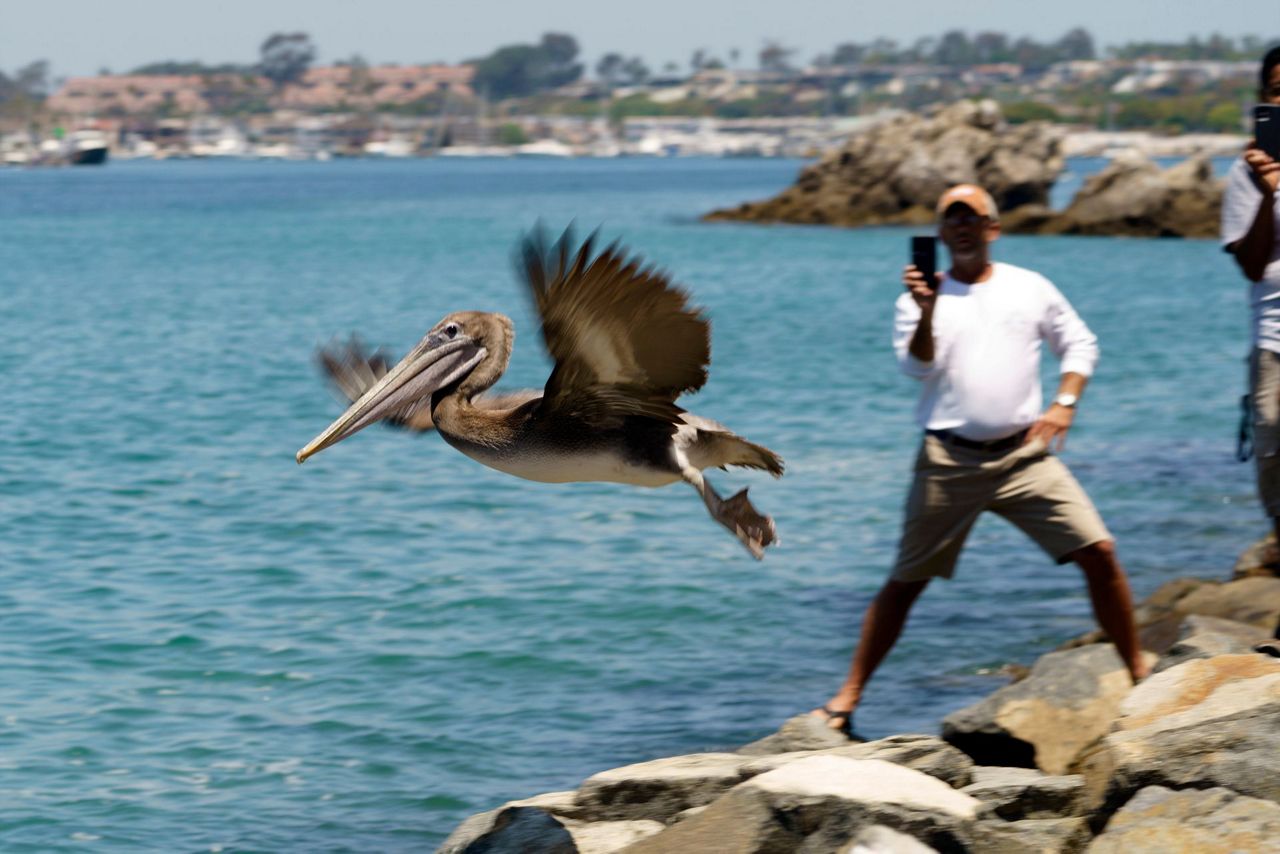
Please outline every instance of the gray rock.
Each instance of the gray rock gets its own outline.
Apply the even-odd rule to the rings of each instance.
[[[542,809],[535,807],[506,806],[470,817],[460,825],[437,850],[437,854],[576,854],[577,849],[572,836],[562,823]]]
[[[983,802],[991,813],[1006,821],[1017,821],[1025,819],[1051,819],[1080,816],[1083,812],[1084,778],[1079,775],[1049,776],[1033,769],[977,766],[974,770],[974,782],[960,790]]]
[[[604,771],[587,779],[579,789],[576,801],[584,816],[592,820],[653,820],[665,823],[679,813],[691,808],[707,804],[746,778],[741,768],[749,761],[748,757],[725,753],[705,753],[666,758]]]
[[[1256,576],[1273,577],[1280,576],[1280,552],[1277,548],[1274,532],[1269,532],[1266,536],[1249,546],[1239,557],[1233,569],[1233,579]]]
[[[838,854],[935,854],[936,850],[911,837],[881,825],[874,825],[861,830],[849,844],[839,850]]]
[[[1044,207],[1016,211],[1001,223],[1006,232],[1020,233],[1185,237],[1216,237],[1223,189],[1220,181],[1214,178],[1210,159],[1202,154],[1163,171],[1141,152],[1129,151],[1117,157],[1099,173],[1087,179],[1065,211],[1053,212]]]
[[[1090,854],[1227,854],[1274,851],[1280,838],[1280,804],[1245,796],[1224,788],[1199,789],[1178,791],[1152,785],[1142,789],[1112,817],[1105,830],[1087,849]]]
[[[1100,822],[1141,789],[1151,785],[1178,788],[1219,786],[1260,798],[1280,802],[1280,774],[1276,774],[1276,757],[1280,755],[1280,660],[1255,654],[1227,655],[1189,661],[1146,679],[1124,699],[1113,729],[1084,763],[1087,806]]]
[[[805,713],[788,719],[777,732],[740,748],[736,752],[743,755],[764,755],[823,749],[846,746],[851,740],[833,729],[816,716]]]
[[[583,822],[570,820],[562,820],[564,825],[571,835],[578,854],[612,854],[664,830],[664,825],[655,821]]]
[[[1227,654],[1241,654],[1250,652],[1255,644],[1267,638],[1268,632],[1256,626],[1220,618],[1193,614],[1182,620],[1179,629],[1179,639],[1162,656],[1152,672],[1161,672],[1189,660]]]
[[[870,742],[851,744],[846,742],[844,746],[820,751],[804,751],[764,756],[746,763],[740,768],[744,777],[751,777],[774,770],[804,758],[817,755],[837,756],[852,759],[877,759],[895,763],[932,776],[956,788],[967,785],[971,781],[974,768],[973,761],[961,751],[934,736],[908,734],[894,736]]]
[[[1037,768],[1049,774],[1065,774],[1080,751],[1107,732],[1123,698],[1133,685],[1113,646],[1097,644],[1045,655],[1036,662],[1028,678],[1000,689],[976,704],[948,715],[943,722],[942,738],[971,756],[979,764]]]
[[[925,774],[880,760],[857,760],[836,756],[809,756],[751,779],[729,791],[703,811],[628,849],[629,854],[699,854],[764,854],[768,852],[831,852],[850,842],[866,826],[880,824],[920,840],[939,850],[961,850],[969,848],[980,802]]]
[[[1085,849],[1092,837],[1087,820],[1082,817],[1052,819],[1032,819],[1010,822],[994,820],[980,822],[975,833],[978,843],[974,849],[984,854],[1074,854]]]
[[[1178,601],[1175,609],[1185,614],[1200,614],[1225,618],[1258,626],[1269,631],[1273,629],[1280,618],[1280,578],[1268,577],[1248,577],[1220,584],[1210,582],[1202,585]]]
[[[948,186],[967,181],[985,186],[1003,212],[1028,204],[1047,204],[1050,188],[1064,165],[1060,150],[1061,131],[1048,123],[1031,123],[1010,127],[1005,125],[995,102],[961,102],[948,106],[930,118],[904,113],[851,136],[845,144],[802,170],[795,184],[774,198],[708,214],[707,219],[842,225],[933,223],[935,201]]]

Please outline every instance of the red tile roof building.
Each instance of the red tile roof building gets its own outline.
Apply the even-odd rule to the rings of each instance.
[[[69,78],[47,102],[48,109],[77,116],[116,116],[154,113],[161,110],[177,114],[195,114],[213,111],[211,94],[215,88],[259,89],[272,106],[318,111],[385,105],[405,105],[446,90],[467,98],[472,94],[470,83],[474,73],[472,66],[439,64],[420,66],[380,66],[361,68],[338,66],[310,68],[298,83],[290,84],[274,95],[267,79],[249,75],[107,75]]]

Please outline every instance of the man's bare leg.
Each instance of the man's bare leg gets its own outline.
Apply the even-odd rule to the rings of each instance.
[[[1067,557],[1081,567],[1086,577],[1094,614],[1100,626],[1115,646],[1135,684],[1149,674],[1149,667],[1143,663],[1141,650],[1133,617],[1132,597],[1126,575],[1116,556],[1114,541],[1104,541],[1079,549]]]
[[[839,690],[824,706],[831,712],[851,712],[859,703],[864,687],[898,638],[914,603],[930,580],[906,582],[888,580],[868,607],[863,620],[859,643],[853,655],[849,672],[844,683]],[[832,728],[839,729],[843,723],[836,714],[827,715],[820,708],[813,713],[830,721]]]

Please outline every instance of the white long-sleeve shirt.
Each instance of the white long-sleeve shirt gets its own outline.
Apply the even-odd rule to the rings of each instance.
[[[933,314],[934,361],[922,362],[910,354],[909,345],[922,313],[909,293],[903,293],[896,302],[894,349],[903,372],[924,382],[916,414],[918,423],[926,429],[947,429],[971,440],[986,441],[1008,437],[1037,421],[1043,404],[1039,374],[1041,341],[1046,341],[1060,361],[1060,372],[1091,376],[1098,357],[1097,340],[1061,293],[1043,275],[1012,265],[997,262],[989,279],[972,285],[943,276]]]
[[[1275,222],[1275,235],[1270,256],[1261,281],[1250,283],[1250,301],[1253,318],[1253,346],[1280,354],[1280,195],[1273,202],[1277,214]],[[1263,199],[1262,193],[1252,181],[1249,166],[1239,157],[1228,170],[1221,212],[1221,242],[1226,247],[1244,238],[1251,228]]]

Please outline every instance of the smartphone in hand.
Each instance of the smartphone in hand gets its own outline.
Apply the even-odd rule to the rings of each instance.
[[[911,262],[924,276],[929,287],[936,290],[938,285],[936,277],[937,238],[933,236],[911,237]]]
[[[1266,104],[1259,104],[1254,107],[1254,138],[1259,148],[1274,159],[1280,160],[1280,105]]]

